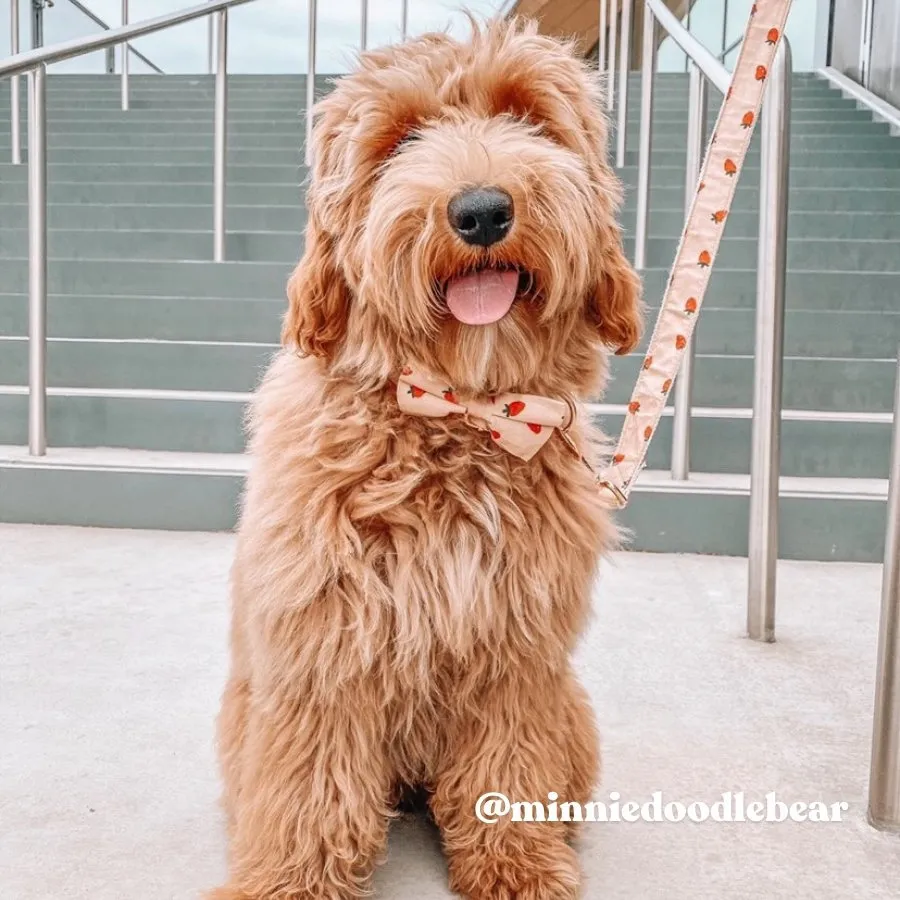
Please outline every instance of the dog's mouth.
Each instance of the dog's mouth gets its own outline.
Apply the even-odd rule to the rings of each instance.
[[[470,325],[485,325],[497,322],[508,313],[516,299],[523,281],[527,285],[529,277],[515,268],[501,268],[485,267],[472,272],[453,277],[446,283],[444,291],[448,310],[459,322]]]

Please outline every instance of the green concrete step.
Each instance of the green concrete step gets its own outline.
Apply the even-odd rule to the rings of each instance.
[[[200,183],[186,184],[103,182],[98,183],[53,181],[48,186],[48,198],[51,206],[58,204],[97,205],[143,205],[212,206],[212,187],[211,178]],[[800,187],[795,184],[790,189],[790,205],[793,212],[812,211],[892,212],[900,208],[900,189],[846,187],[842,188]],[[297,182],[287,187],[270,184],[229,184],[226,195],[229,209],[234,206],[302,208],[302,180],[298,173]],[[651,187],[651,217],[656,210],[670,211],[683,209],[684,186],[653,183]],[[0,182],[0,212],[8,205],[24,205],[27,201],[27,186],[24,179],[19,178],[12,182]],[[733,209],[737,212],[755,210],[758,205],[758,191],[743,186],[739,189]],[[636,205],[636,191],[629,185],[625,193],[623,215],[633,212]]]
[[[53,260],[49,266],[48,289],[50,294],[113,297],[181,297],[281,299],[285,296],[285,283],[293,267],[292,263],[216,263],[208,262],[95,260]],[[788,307],[808,310],[897,311],[897,275],[889,272],[805,272],[796,270],[787,274]],[[709,305],[732,309],[753,309],[756,303],[757,277],[755,270],[729,271],[720,269],[713,272]],[[27,268],[24,260],[11,261],[5,266],[3,289],[8,294],[27,295]],[[668,272],[663,269],[650,269],[643,273],[644,294],[650,304],[658,303],[663,293]]]
[[[48,439],[51,446],[90,447],[105,446],[162,451],[209,453],[241,453],[244,448],[244,419],[247,395],[234,396],[220,391],[205,395],[184,393],[164,394],[157,392],[138,396],[117,394],[113,391],[59,391],[50,389],[48,399]],[[0,444],[24,447],[27,443],[27,392],[0,387]]]
[[[49,211],[49,229],[210,231],[212,220],[212,205],[71,204],[51,204]],[[900,216],[889,212],[835,211],[826,216],[813,212],[795,210],[789,217],[789,237],[814,239],[887,240],[900,239]],[[230,232],[291,232],[297,243],[306,223],[306,209],[301,206],[231,206],[227,210],[227,223]],[[756,211],[741,208],[743,203],[752,199],[741,196],[729,217],[725,233],[729,239],[739,237],[754,238],[758,235],[759,219]],[[651,212],[652,237],[674,239],[680,235],[684,222],[684,213],[681,208],[663,209],[652,207]],[[26,228],[28,219],[27,205],[0,202],[3,229]],[[630,202],[620,218],[625,234],[633,234],[635,221],[634,203]]]
[[[207,146],[190,148],[176,147],[93,147],[87,148],[50,146],[48,154],[49,163],[93,165],[151,165],[155,164],[176,165],[208,165],[212,155],[212,142]],[[794,157],[794,168],[826,168],[845,167],[853,169],[888,168],[900,165],[900,142],[895,141],[894,146],[882,149],[836,149],[824,147],[819,140],[814,147],[806,147]],[[228,146],[228,165],[276,165],[297,167],[303,165],[303,153],[298,141],[291,139],[284,148],[242,147]],[[653,155],[656,164],[683,168],[686,164],[685,154],[668,148]],[[746,166],[757,167],[761,163],[758,149],[753,149],[748,156]],[[628,167],[638,165],[637,152],[629,152],[626,156]]]
[[[72,388],[252,392],[276,347],[270,344],[59,339],[48,341],[47,358],[48,385]],[[893,407],[894,359],[861,359],[786,357],[784,367],[784,405],[789,408],[826,411],[889,412]],[[750,355],[698,355],[695,364],[695,403],[700,406],[723,407],[748,407],[752,405],[753,359]],[[0,385],[23,385],[27,383],[27,339],[18,337],[1,337],[0,342]],[[641,356],[633,355],[624,359],[615,359],[611,369],[613,378],[604,398],[609,403],[627,403],[641,364]]]
[[[211,127],[205,131],[161,130],[151,132],[120,129],[99,133],[95,131],[68,132],[54,136],[48,148],[51,156],[74,149],[104,151],[134,149],[179,149],[212,152],[213,143]],[[873,153],[885,151],[897,152],[898,140],[877,127],[847,134],[831,136],[825,146],[820,135],[793,134],[791,145],[794,152],[810,152]],[[302,130],[298,125],[297,129],[276,134],[262,134],[240,130],[230,131],[227,140],[229,150],[237,149],[282,152],[295,152],[304,139]],[[677,139],[668,131],[654,141],[652,159],[658,162],[665,162],[674,158],[680,160],[684,157],[684,141],[686,133]],[[632,141],[629,134],[629,166],[637,163],[637,138]],[[759,139],[755,138],[751,147],[751,154],[759,154]],[[22,143],[27,150],[27,140]]]
[[[84,339],[182,341],[271,344],[278,341],[281,320],[286,304],[282,298],[257,299],[180,296],[160,297],[51,295],[47,304],[50,337]],[[866,359],[891,357],[900,343],[900,310],[872,312],[787,309],[784,345],[789,356],[833,357]],[[697,333],[697,350],[708,355],[736,354],[751,355],[754,347],[755,313],[752,309],[730,309],[706,305]],[[0,336],[26,336],[28,327],[27,296],[20,294],[0,294]],[[647,345],[658,298],[649,297],[648,328],[641,346]]]
[[[48,402],[48,432],[51,446],[92,447],[97,445],[158,451],[236,453],[244,450],[243,420],[248,394],[172,392],[117,393],[113,391],[52,389]],[[891,436],[890,416],[839,416],[786,410],[783,425],[782,471],[785,475],[805,477],[880,478],[888,471]],[[749,472],[751,410],[696,407],[692,421],[692,469],[723,474],[737,474]],[[27,399],[24,389],[0,388],[0,444],[24,446],[27,440]],[[669,410],[650,449],[650,467],[669,469],[672,419]],[[596,416],[608,435],[619,435],[625,407],[602,406]]]
[[[213,132],[213,116],[193,115],[174,119],[161,113],[129,118],[127,113],[109,114],[102,121],[102,134],[110,136],[110,143],[114,143],[121,134],[164,133],[175,131],[192,136],[210,136]],[[817,135],[848,136],[867,134],[882,136],[889,133],[887,124],[873,122],[871,118],[839,117],[826,110],[792,120],[792,136],[800,137]],[[249,134],[271,136],[276,140],[291,136],[301,139],[304,133],[303,117],[298,113],[289,117],[270,116],[253,119],[231,117],[228,124],[228,134]],[[51,118],[48,123],[48,145],[65,140],[72,134],[98,134],[94,117],[75,117],[69,119]],[[676,111],[664,121],[654,120],[653,141],[660,146],[677,143],[683,148],[686,135],[685,114]],[[638,133],[637,124],[629,124],[626,149],[637,150]],[[0,141],[9,143],[9,119],[0,118]]]
[[[61,121],[71,120],[78,115],[99,119],[127,117],[138,120],[162,113],[166,119],[183,118],[206,114],[212,116],[214,105],[213,96],[186,96],[161,94],[155,97],[137,95],[131,98],[129,111],[122,110],[120,96],[110,95],[107,99],[91,96],[85,98],[48,96],[47,111],[50,118]],[[306,113],[305,97],[302,92],[278,98],[250,92],[243,95],[233,93],[228,99],[228,117],[255,119],[265,116],[289,118]],[[866,110],[858,109],[853,102],[838,96],[824,95],[806,96],[800,95],[793,98],[792,118],[802,119],[813,111],[864,121]],[[673,121],[676,113],[688,109],[687,95],[668,98],[664,97],[654,104],[654,121]],[[636,123],[640,117],[639,97],[629,101],[628,120]],[[0,115],[8,118],[10,110],[8,100],[0,105]],[[709,122],[713,123],[719,107],[715,106],[708,115]]]
[[[164,185],[212,183],[212,160],[203,164],[154,163],[136,164],[128,162],[104,164],[48,163],[48,182],[89,183],[158,183]],[[790,181],[792,188],[830,189],[837,188],[900,190],[900,166],[885,167],[877,162],[871,167],[850,169],[841,167],[792,167]],[[287,190],[297,189],[307,170],[299,162],[293,165],[256,163],[228,166],[228,179],[231,184],[278,185]],[[651,179],[652,185],[684,183],[684,166],[656,166]],[[2,165],[0,169],[0,183],[11,185],[18,182],[24,187],[27,179],[27,166]],[[759,186],[760,170],[752,165],[742,173],[740,184],[745,187]],[[617,170],[626,187],[635,188],[637,183],[637,169],[633,165]]]
[[[89,204],[71,203],[67,204],[50,204],[47,223],[51,229],[125,230],[211,231],[213,218],[212,205]],[[233,204],[227,208],[227,223],[230,231],[280,231],[293,233],[296,246],[300,245],[307,218],[305,206],[238,206]],[[27,228],[28,209],[26,204],[3,203],[0,199],[0,213],[3,229]],[[878,238],[889,225],[871,220],[867,230],[861,222],[855,227]],[[849,214],[845,219],[848,229],[855,218]],[[888,223],[896,222],[897,216],[884,215]],[[822,221],[822,217],[812,216],[812,221]]]
[[[892,430],[889,414],[882,421],[837,421],[825,419],[791,418],[802,414],[787,409],[782,427],[782,474],[786,476],[834,478],[884,478],[889,470]],[[696,471],[720,474],[743,474],[750,471],[752,436],[752,411],[748,409],[724,411],[713,408],[695,409],[691,424],[691,468]],[[648,466],[652,469],[671,470],[672,416],[667,414],[661,421],[648,455]],[[627,414],[623,411],[598,415],[598,420],[606,433],[614,437],[620,433]]]
[[[276,348],[272,344],[138,341],[113,341],[49,339],[47,351],[47,385],[61,387],[242,392],[253,390]],[[0,337],[0,385],[24,385],[27,381],[27,339]]]
[[[48,236],[49,259],[91,259],[99,256],[130,259],[183,260],[209,260],[212,255],[212,231],[64,230],[50,229]],[[879,272],[900,271],[900,249],[896,240],[857,240],[834,238],[830,239],[790,239],[788,246],[788,264],[792,267],[817,271],[856,270]],[[295,232],[238,232],[230,229],[226,242],[226,257],[232,261],[295,261],[302,253],[302,238]],[[716,263],[726,269],[745,269],[754,266],[758,257],[757,238],[725,236]],[[28,241],[25,229],[0,228],[0,259],[23,259],[27,254]],[[648,265],[655,268],[670,265],[674,257],[677,243],[676,238],[651,238],[648,242]],[[625,239],[626,254],[633,257],[632,240]]]
[[[50,229],[48,233],[48,258],[89,259],[100,256],[121,259],[184,260],[210,260],[213,253],[213,236],[211,231],[138,230],[64,230]],[[296,231],[266,232],[237,232],[230,229],[226,241],[226,258],[231,261],[296,261],[302,253],[302,236]],[[0,259],[22,258],[27,255],[28,242],[26,230],[0,228]]]
[[[96,260],[53,260],[48,269],[48,293],[53,294],[71,294],[122,297],[193,296],[197,297],[282,299],[285,295],[285,284],[293,268],[291,263],[224,263],[180,261],[166,261]],[[27,294],[27,268],[23,261],[17,266],[12,260],[4,268],[3,288],[10,293]]]
[[[242,458],[211,459],[186,455],[169,456],[98,449],[93,451],[58,451],[45,460],[29,460],[16,451],[7,451],[0,465],[0,521],[179,530],[227,530],[234,527],[246,463]],[[683,486],[666,481],[664,473],[645,472],[628,510],[619,519],[633,530],[633,549],[747,555],[748,478],[739,476],[704,475]],[[878,562],[883,552],[886,504],[884,483],[875,481],[857,489],[825,479],[783,479],[781,502],[780,557],[789,558]]]
[[[889,212],[862,212],[838,210],[823,216],[820,211],[801,211],[796,209],[789,214],[788,239],[900,240],[900,216]],[[759,218],[757,211],[742,209],[745,197],[741,196],[730,212],[725,229],[726,239],[741,238],[758,238]],[[650,216],[651,238],[679,238],[684,225],[685,214],[682,208],[664,209],[651,207]],[[636,215],[632,209],[625,209],[620,217],[625,235],[633,235]],[[232,218],[236,228],[242,214],[233,214]],[[123,216],[121,221],[131,223],[133,219]],[[818,195],[805,195],[813,198]]]

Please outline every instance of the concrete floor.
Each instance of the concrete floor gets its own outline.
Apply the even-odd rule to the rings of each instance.
[[[714,801],[725,790],[742,790],[755,798],[774,790],[785,800],[849,801],[847,821],[840,824],[586,824],[580,844],[588,900],[896,899],[900,894],[900,838],[876,833],[864,822],[880,571],[877,566],[792,563],[781,566],[777,645],[757,645],[743,638],[744,560],[633,554],[619,556],[607,567],[598,592],[596,620],[579,655],[579,668],[591,691],[604,734],[605,772],[599,800],[615,789],[626,799],[644,800],[659,789],[670,799]],[[0,526],[0,899],[5,900],[187,900],[224,876],[223,839],[211,727],[226,666],[226,579],[234,539],[228,535]],[[450,897],[436,835],[423,821],[403,820],[392,831],[388,861],[378,874],[377,897],[393,900],[438,900]]]

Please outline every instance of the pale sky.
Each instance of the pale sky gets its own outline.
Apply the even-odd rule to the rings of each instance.
[[[307,66],[307,0],[258,0],[229,13],[229,70],[235,72],[304,72]],[[359,45],[361,0],[318,0],[318,30],[317,71],[322,72],[346,71],[348,58]],[[135,42],[143,52],[167,72],[200,72],[206,69],[207,24],[196,22]],[[504,0],[409,0],[409,33],[446,29],[461,35],[467,31],[461,9],[466,8],[480,16],[491,14],[504,5]],[[66,0],[55,0],[55,7],[44,10],[45,45],[96,33],[98,29]],[[401,0],[369,0],[369,46],[400,39]],[[134,22],[194,5],[198,0],[130,0],[130,18]],[[121,23],[121,0],[81,0],[101,18],[114,27]],[[65,63],[55,71],[103,71],[103,54]],[[21,49],[31,48],[30,0],[20,0]],[[5,12],[0,18],[0,58],[9,52],[9,21]],[[133,59],[132,71],[140,72],[143,67]]]

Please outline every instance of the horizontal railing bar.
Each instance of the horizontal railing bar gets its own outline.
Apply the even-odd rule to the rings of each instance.
[[[652,12],[657,21],[673,40],[694,62],[705,76],[720,92],[725,93],[730,85],[731,76],[727,69],[717,60],[715,56],[686,29],[679,20],[664,4],[661,0],[645,0],[646,5]]]
[[[253,2],[255,0],[210,0],[204,4],[111,30],[104,33],[57,44],[51,47],[27,51],[0,63],[0,78],[28,72],[43,64],[50,64],[81,56],[170,28],[223,10]]]

